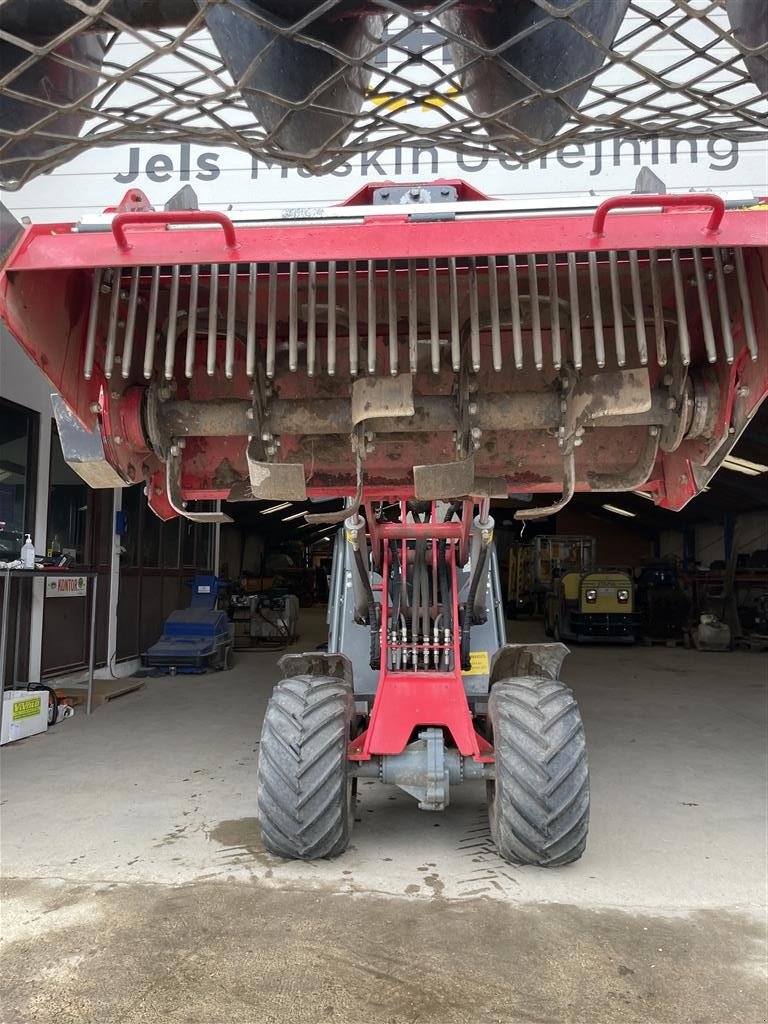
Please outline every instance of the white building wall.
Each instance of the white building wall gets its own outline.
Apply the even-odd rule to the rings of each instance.
[[[35,502],[32,537],[38,552],[43,550],[46,543],[52,414],[50,398],[52,387],[15,339],[4,326],[0,325],[0,396],[39,414],[39,424]],[[40,681],[44,591],[44,581],[36,578],[31,585],[33,592],[30,631],[29,676],[31,681]]]

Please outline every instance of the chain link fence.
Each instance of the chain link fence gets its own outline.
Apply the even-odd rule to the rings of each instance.
[[[319,173],[333,168],[354,153],[404,144],[472,153],[483,149],[531,160],[569,142],[584,145],[606,138],[720,138],[745,142],[768,138],[768,10],[761,0],[344,0],[7,0],[0,2],[0,186],[12,190],[91,147],[161,140],[236,147],[259,157]]]

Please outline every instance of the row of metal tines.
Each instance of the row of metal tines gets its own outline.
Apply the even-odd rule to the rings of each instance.
[[[500,371],[509,348],[517,370],[532,358],[537,371],[550,362],[557,370],[567,361],[581,369],[587,331],[597,367],[605,366],[607,349],[613,344],[617,366],[648,363],[652,347],[659,365],[667,364],[674,343],[685,366],[691,362],[690,323],[699,323],[708,361],[735,359],[731,315],[735,302],[743,317],[745,339],[753,359],[758,352],[743,250],[711,249],[569,253],[409,260],[325,261],[95,269],[84,365],[86,379],[93,375],[99,334],[103,335],[101,302],[107,302],[103,373],[108,378],[119,371],[125,379],[132,375],[137,336],[143,335],[142,373],[149,380],[158,371],[167,380],[174,379],[181,350],[187,379],[195,372],[199,341],[205,341],[205,370],[210,377],[220,372],[220,344],[223,340],[224,375],[231,379],[244,345],[246,375],[252,378],[262,357],[268,379],[286,367],[291,372],[337,374],[339,347],[346,348],[343,366],[351,376],[379,373],[384,350],[389,374],[430,368],[437,374],[447,363],[458,373],[465,358],[476,373],[489,350],[493,370]],[[628,351],[631,335],[637,353]],[[727,279],[735,275],[735,290]]]

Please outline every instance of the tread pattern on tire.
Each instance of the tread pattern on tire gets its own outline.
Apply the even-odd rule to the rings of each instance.
[[[580,712],[571,690],[562,681],[533,677],[520,677],[498,681],[492,688],[489,701],[489,713],[494,735],[497,780],[489,786],[489,814],[491,833],[500,855],[511,862],[546,867],[563,865],[577,860],[585,850],[589,816],[589,787],[585,737]]]
[[[281,680],[275,687],[269,702],[261,733],[258,774],[258,804],[262,839],[269,852],[288,858],[312,859],[337,856],[347,847],[352,819],[349,796],[346,752],[354,705],[351,690],[340,679],[302,675]]]

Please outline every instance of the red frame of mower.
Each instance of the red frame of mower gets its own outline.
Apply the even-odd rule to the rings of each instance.
[[[124,473],[128,450],[115,439],[134,436],[130,402],[110,402],[110,384],[99,373],[83,380],[84,341],[90,300],[88,277],[75,271],[122,266],[291,261],[300,253],[302,260],[346,260],[470,256],[487,252],[489,231],[496,251],[529,252],[533,238],[537,252],[591,251],[708,246],[756,248],[761,256],[748,267],[756,322],[761,328],[768,319],[762,308],[768,298],[768,209],[725,210],[720,196],[692,192],[684,195],[612,197],[590,214],[472,216],[449,221],[410,221],[410,210],[382,216],[373,205],[358,223],[235,226],[225,214],[209,211],[167,212],[125,211],[125,200],[108,230],[78,232],[73,224],[33,225],[23,232],[0,273],[0,315],[89,431],[101,427],[109,459]],[[761,345],[757,362],[748,359],[738,323],[733,334],[743,347],[732,365],[715,365],[721,397],[716,435],[727,436],[736,392],[740,394],[740,411],[748,420],[768,392],[768,345]],[[685,443],[675,453],[665,453],[644,488],[664,507],[680,510],[697,492],[692,455],[705,463],[710,454],[699,442]],[[185,501],[227,499],[230,490],[213,485],[216,464],[242,446],[240,439],[218,438],[214,460],[209,450],[185,451],[180,494]],[[147,452],[149,503],[164,520],[175,515],[167,497],[163,467]],[[309,496],[323,498],[352,494],[354,486],[308,487]],[[526,488],[530,493],[559,491],[559,481],[532,482]],[[374,185],[368,185],[341,206],[369,203]],[[460,182],[452,182],[463,199],[480,200],[481,195]],[[391,495],[392,486],[365,492],[370,499]],[[398,497],[412,495],[412,486],[403,481]],[[120,408],[99,418],[96,409]],[[184,230],[168,231],[168,225],[184,226]]]

